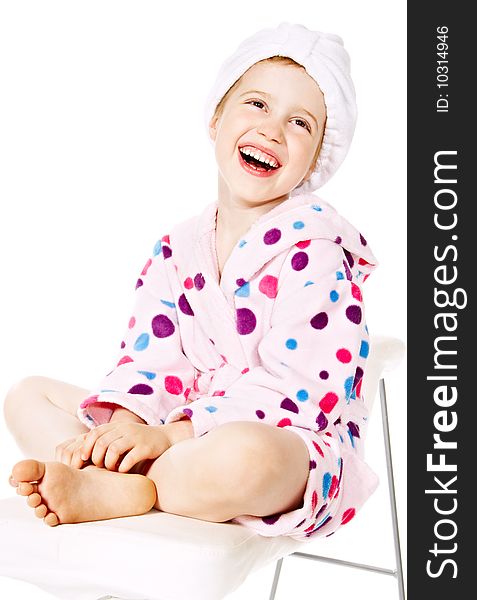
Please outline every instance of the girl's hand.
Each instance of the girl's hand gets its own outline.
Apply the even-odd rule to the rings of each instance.
[[[80,455],[80,451],[88,433],[88,432],[67,440],[66,440],[57,446],[55,450],[55,460],[74,468],[81,469],[86,461],[81,460]]]
[[[99,426],[88,432],[81,446],[75,449],[72,462],[86,462],[89,458],[97,466],[113,471],[117,468],[118,472],[126,473],[139,462],[146,459],[156,459],[172,446],[171,441],[167,435],[164,425],[156,426],[130,422],[111,422]],[[122,458],[119,465],[120,456]]]

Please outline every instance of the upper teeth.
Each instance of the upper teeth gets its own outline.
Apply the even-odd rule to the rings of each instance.
[[[278,164],[276,160],[267,156],[256,149],[244,148],[239,149],[243,154],[248,155],[259,161],[269,165],[274,168],[278,166]]]

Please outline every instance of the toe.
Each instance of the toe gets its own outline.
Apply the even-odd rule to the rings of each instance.
[[[31,483],[25,482],[19,482],[18,486],[17,487],[17,494],[24,496],[29,496],[35,491],[36,491],[34,487]]]
[[[45,470],[45,463],[32,459],[19,461],[12,469],[12,478],[18,482],[26,482],[39,481],[44,476]]]
[[[42,502],[42,499],[39,493],[34,493],[30,495],[29,495],[27,499],[27,503],[30,507],[35,508],[39,506]]]
[[[59,522],[58,518],[56,514],[52,512],[51,512],[46,515],[44,519],[43,519],[45,524],[53,527],[59,524]]]
[[[9,479],[9,483],[12,487],[16,487],[18,486],[18,482],[15,481],[12,475],[10,475]]]
[[[46,505],[42,504],[41,504],[35,508],[35,515],[39,518],[43,519],[47,514],[48,511]]]

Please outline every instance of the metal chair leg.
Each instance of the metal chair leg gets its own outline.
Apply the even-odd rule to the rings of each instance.
[[[394,545],[396,561],[396,575],[398,583],[399,595],[399,600],[405,600],[404,582],[402,564],[396,502],[391,450],[388,415],[387,409],[385,383],[383,378],[379,382],[379,391],[381,403],[382,421],[385,446],[386,460],[390,501],[391,505],[391,511],[393,530]]]
[[[283,561],[283,557],[277,561],[274,578],[272,585],[271,591],[270,595],[269,600],[274,600],[275,596],[282,565]]]

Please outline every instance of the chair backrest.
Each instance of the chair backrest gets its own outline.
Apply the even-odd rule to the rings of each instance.
[[[404,355],[405,349],[405,345],[403,341],[395,337],[381,336],[371,336],[369,344],[370,349],[366,364],[362,387],[362,395],[370,416],[371,415],[378,388],[379,381],[382,377],[384,372],[393,370],[401,361]]]

